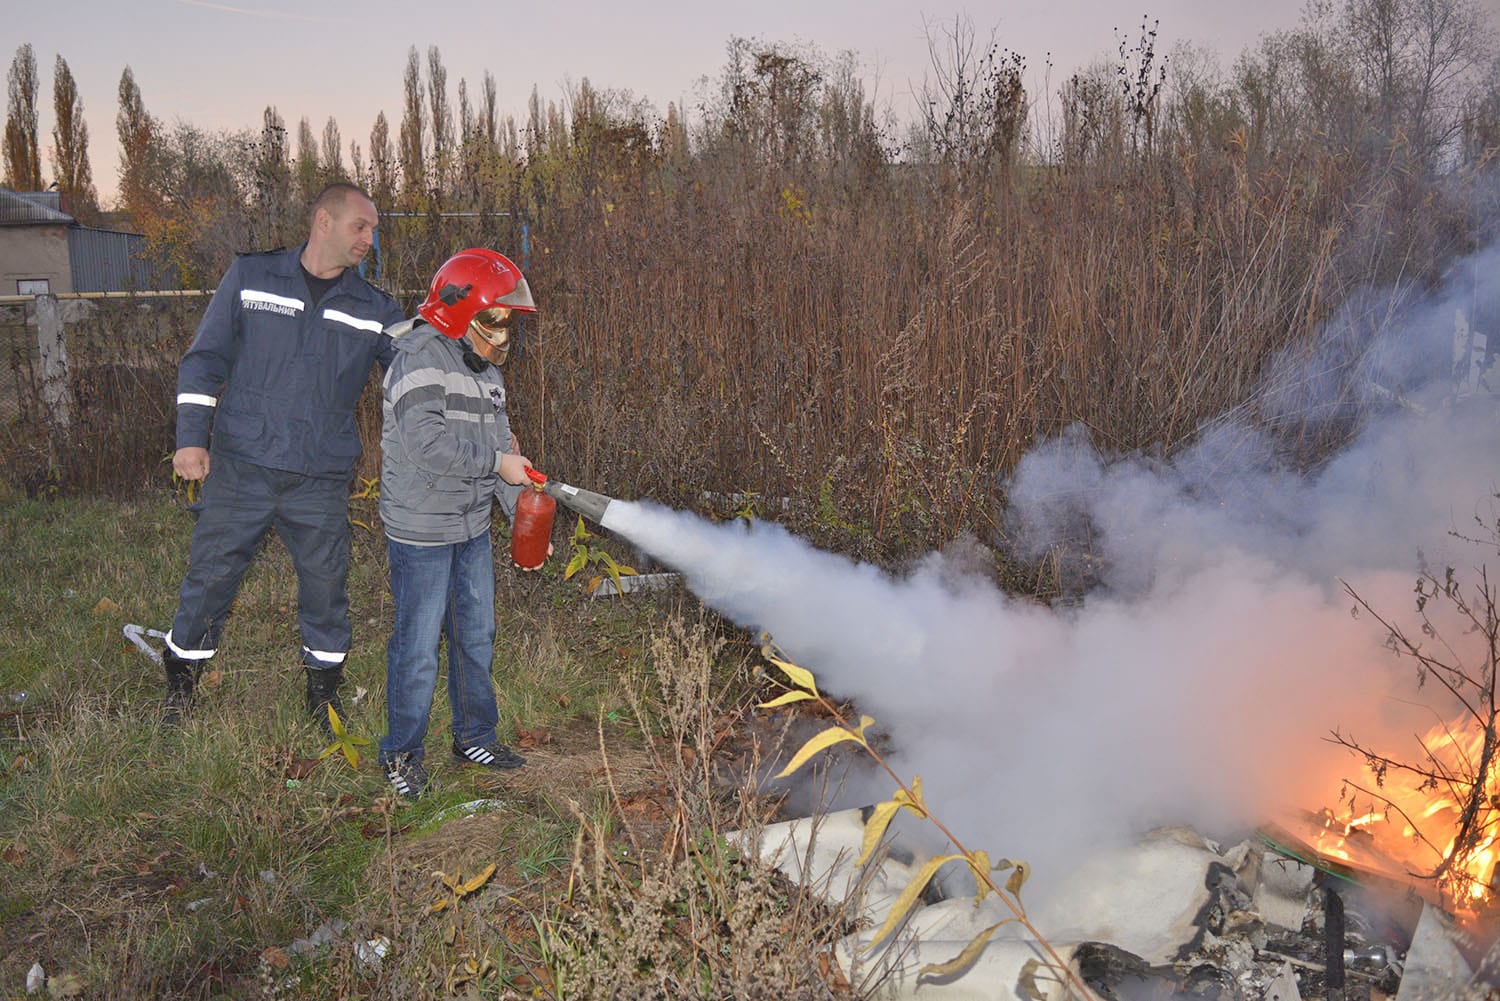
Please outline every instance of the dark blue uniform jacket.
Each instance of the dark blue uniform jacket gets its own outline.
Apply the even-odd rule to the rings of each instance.
[[[323,478],[349,477],[362,451],[353,412],[375,362],[387,367],[394,355],[394,342],[383,334],[384,328],[404,318],[394,301],[349,268],[319,302],[312,303],[299,261],[301,248],[241,256],[231,265],[212,298],[179,368],[176,447],[211,447],[212,452],[265,467]]]

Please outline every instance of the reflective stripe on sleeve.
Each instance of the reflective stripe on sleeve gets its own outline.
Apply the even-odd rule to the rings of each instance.
[[[321,663],[333,665],[342,664],[348,655],[344,652],[335,652],[314,650],[305,646],[303,648],[304,652],[312,657]]]
[[[179,393],[176,400],[177,404],[192,404],[210,407],[215,407],[217,402],[216,398],[205,394],[189,393]]]
[[[378,321],[361,319],[338,310],[325,309],[323,313],[324,318],[360,329],[378,333],[383,332],[385,326]]]

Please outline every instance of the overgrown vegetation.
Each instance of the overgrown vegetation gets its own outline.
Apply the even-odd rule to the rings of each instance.
[[[932,28],[933,77],[914,122],[902,128],[864,93],[851,59],[759,40],[733,39],[716,91],[688,110],[578,83],[560,107],[534,97],[524,122],[501,117],[491,75],[450,108],[440,52],[409,53],[400,121],[378,116],[366,145],[302,120],[292,133],[273,106],[255,130],[218,134],[154,119],[128,67],[118,90],[122,216],[148,238],[155,267],[189,292],[214,282],[234,253],[300,240],[307,196],[338,176],[365,184],[382,210],[381,245],[366,274],[412,308],[437,263],[462,245],[492,245],[521,260],[541,306],[506,369],[523,449],[550,475],[612,495],[698,509],[737,497],[820,546],[889,564],[966,534],[1001,535],[999,479],[1037,441],[1079,423],[1107,449],[1173,448],[1218,414],[1260,412],[1256,388],[1282,353],[1308,351],[1321,324],[1371,286],[1423,289],[1455,258],[1500,236],[1500,73],[1492,19],[1468,0],[1355,1],[1312,9],[1303,28],[1267,38],[1222,72],[1204,52],[1159,53],[1149,21],[1105,62],[1040,95],[1025,92],[1025,57],[979,41],[966,23]],[[773,808],[736,780],[761,764],[741,722],[754,698],[753,647],[717,623],[687,628],[671,597],[611,603],[586,598],[561,557],[535,576],[499,569],[501,715],[533,761],[511,780],[440,769],[437,796],[403,807],[370,768],[328,756],[300,713],[291,568],[274,541],[250,573],[194,718],[179,731],[157,727],[158,671],[119,635],[123,622],[165,623],[187,551],[188,517],[169,490],[175,366],[204,307],[201,296],[181,292],[69,305],[66,379],[44,388],[30,304],[1,305],[0,604],[0,981],[19,984],[34,961],[72,987],[117,997],[332,996],[835,997],[857,993],[829,959],[850,918],[773,877],[725,833],[756,828]],[[378,402],[370,393],[359,414],[367,449],[356,491],[350,732],[379,733],[389,601],[371,482],[378,473]],[[1274,431],[1297,461],[1316,460],[1349,426],[1285,421],[1300,387],[1278,386]],[[572,560],[609,575],[640,559],[593,535],[576,537]],[[1444,577],[1431,597],[1462,600],[1494,644],[1493,598],[1486,582],[1476,605]],[[1374,340],[1395,317],[1355,312],[1346,336]],[[1029,591],[1054,589],[1046,568],[999,568]],[[904,786],[886,814],[921,801]],[[1493,702],[1494,660],[1477,682]],[[958,846],[981,880],[992,867]],[[1351,372],[1319,372],[1336,390]]]
[[[1257,405],[1253,389],[1280,352],[1299,349],[1358,288],[1426,285],[1455,257],[1496,236],[1496,111],[1500,90],[1494,18],[1469,0],[1356,1],[1313,9],[1302,28],[1268,37],[1222,71],[1207,52],[1159,53],[1153,24],[1117,39],[1117,54],[1042,95],[1025,91],[1025,56],[982,42],[966,22],[930,26],[932,70],[918,114],[905,125],[865,94],[852,58],[784,44],[735,38],[720,77],[699,106],[657,112],[647,101],[580,82],[559,106],[534,97],[523,121],[499,114],[493,78],[460,83],[454,108],[440,51],[410,52],[400,119],[379,118],[366,141],[346,141],[337,124],[290,126],[270,107],[258,129],[223,135],[156,121],[129,70],[121,78],[119,128],[125,150],[121,208],[185,287],[211,284],[234,252],[299,240],[306,197],[331,177],[352,176],[374,192],[383,217],[380,251],[366,272],[412,305],[438,262],[464,244],[494,245],[522,260],[542,308],[507,370],[527,450],[549,473],[608,494],[696,507],[704,491],[789,499],[780,519],[822,546],[885,561],[928,549],[961,531],[998,532],[997,480],[1034,442],[1079,422],[1108,449],[1172,448],[1218,413]],[[197,303],[182,303],[183,316],[152,325],[121,321],[139,305],[102,306],[98,325],[119,335],[69,337],[78,392],[94,392],[95,371],[127,356],[134,371],[171,365],[189,338]],[[49,480],[65,491],[139,480],[162,469],[83,426]],[[7,449],[29,490],[37,479],[38,407],[26,402]],[[163,401],[159,370],[116,407],[131,426],[155,428]],[[1281,427],[1299,455],[1317,455],[1338,428]],[[37,399],[26,361],[12,363],[21,401]],[[1356,336],[1372,338],[1390,317],[1372,316]]]
[[[0,661],[0,984],[20,986],[33,964],[97,997],[448,997],[468,979],[489,998],[509,989],[555,996],[555,953],[543,931],[562,920],[580,816],[606,853],[641,843],[681,862],[711,835],[703,809],[682,818],[675,850],[658,835],[683,803],[708,801],[697,771],[671,770],[670,761],[709,760],[727,736],[710,696],[731,688],[752,649],[711,624],[669,632],[680,598],[596,602],[554,562],[539,574],[521,574],[499,560],[500,638],[496,674],[503,729],[532,759],[521,772],[498,778],[448,762],[446,733],[436,726],[429,742],[439,791],[413,805],[393,799],[368,754],[353,769],[341,754],[317,759],[327,742],[303,716],[295,630],[295,581],[287,555],[272,541],[248,575],[215,663],[186,726],[160,726],[162,673],[120,634],[127,621],[162,626],[170,615],[191,519],[176,499],[156,494],[134,502],[27,500],[8,495],[0,510],[3,657]],[[382,545],[374,534],[357,529],[350,587],[356,630],[345,694],[350,732],[373,738],[384,731],[384,644],[389,613]],[[806,907],[780,886],[766,905]],[[495,873],[462,896],[448,886],[468,884],[493,863]],[[87,558],[78,557],[78,539],[91,540]]]

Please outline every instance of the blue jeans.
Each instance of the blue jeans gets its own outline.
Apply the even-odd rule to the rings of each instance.
[[[495,741],[498,712],[491,676],[495,630],[494,566],[490,534],[485,532],[465,543],[437,546],[412,546],[387,539],[390,579],[395,608],[393,632],[387,646],[387,699],[388,733],[379,743],[382,761],[405,754],[421,759],[437,680],[439,636],[446,635],[448,647],[448,688],[455,739],[462,748]]]

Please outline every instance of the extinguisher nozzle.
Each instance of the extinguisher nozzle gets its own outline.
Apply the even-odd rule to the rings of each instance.
[[[613,499],[609,497],[555,480],[548,480],[542,487],[544,492],[566,507],[592,521],[599,523],[603,521],[605,511]]]

